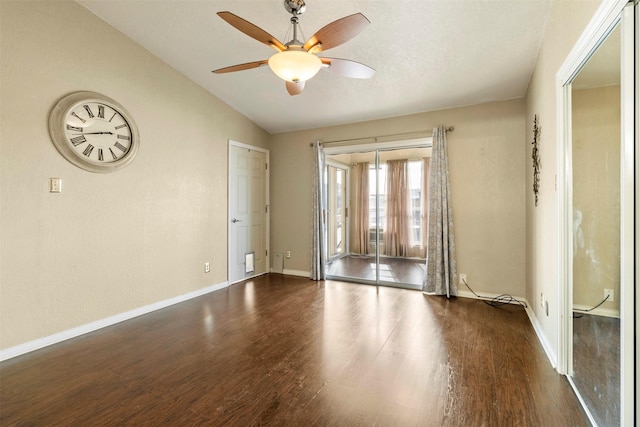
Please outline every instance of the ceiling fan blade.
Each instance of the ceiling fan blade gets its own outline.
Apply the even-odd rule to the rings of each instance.
[[[286,81],[286,88],[288,92],[291,96],[294,96],[300,94],[303,90],[305,86],[305,82],[304,81],[298,82],[294,82]]]
[[[226,73],[240,71],[256,68],[268,64],[268,60],[260,60],[262,61],[257,61],[246,63],[236,65],[222,68],[213,71],[211,72],[219,74]]]
[[[358,62],[350,60],[335,58],[328,58],[324,57],[320,58],[324,66],[323,68],[329,71],[335,72],[345,77],[365,79],[371,78],[375,73],[374,69],[368,66]]]
[[[222,11],[217,13],[218,15],[228,23],[240,31],[253,38],[275,49],[280,52],[288,49],[282,43],[270,34],[255,25],[232,13],[227,11]]]
[[[361,13],[357,13],[337,20],[327,25],[314,34],[304,45],[304,49],[313,53],[324,51],[342,44],[354,37],[366,28],[371,22]]]

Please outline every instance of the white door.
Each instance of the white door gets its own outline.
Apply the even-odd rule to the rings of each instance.
[[[267,239],[267,153],[241,145],[230,143],[229,150],[229,243],[228,249],[229,265],[229,283],[234,283],[250,277],[266,273],[268,264]],[[247,261],[247,257],[252,258],[252,263]]]

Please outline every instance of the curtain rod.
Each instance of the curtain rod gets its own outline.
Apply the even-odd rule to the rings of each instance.
[[[416,137],[416,138],[421,137],[431,136],[434,132],[431,130],[426,130],[422,131],[418,131],[406,133],[390,134],[386,135],[365,137],[349,139],[322,141],[321,145],[332,144],[339,144],[352,142],[369,140],[373,140],[373,142],[379,142],[378,139],[384,139],[409,136],[412,135]],[[454,126],[450,126],[445,128],[445,132],[454,131]],[[313,142],[308,145],[313,146]]]

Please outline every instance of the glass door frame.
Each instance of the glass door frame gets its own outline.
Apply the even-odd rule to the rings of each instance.
[[[341,254],[331,254],[332,250],[329,245],[332,240],[327,237],[327,261],[332,261],[349,253],[349,211],[350,189],[350,173],[349,166],[339,162],[328,160],[325,163],[325,176],[327,188],[327,220],[326,231],[327,235],[331,231],[330,222],[330,217],[333,213],[330,207],[332,193],[331,184],[332,182],[328,172],[330,167],[343,171],[345,178],[343,185],[344,190],[342,196],[342,202],[344,214],[341,219],[342,224],[341,224],[344,234],[344,252]]]
[[[325,156],[329,156],[338,154],[369,153],[375,154],[375,167],[377,172],[380,167],[380,152],[405,149],[420,148],[432,148],[432,137],[420,138],[400,141],[394,140],[382,142],[367,143],[332,146],[324,146],[324,152]],[[380,239],[379,218],[380,210],[379,201],[379,197],[376,197],[376,222],[375,227],[376,231],[375,235],[376,239],[375,244],[375,280],[361,278],[341,276],[334,276],[327,274],[327,279],[336,279],[366,284],[394,287],[417,290],[421,289],[421,286],[380,280]],[[379,173],[376,173],[376,194],[379,195],[380,191],[380,184]],[[336,162],[325,161],[326,165]],[[325,226],[325,237],[326,239],[327,228]],[[331,261],[327,256],[326,262]],[[348,211],[352,211],[351,206]]]

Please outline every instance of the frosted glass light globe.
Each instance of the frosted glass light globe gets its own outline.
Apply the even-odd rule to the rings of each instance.
[[[285,81],[296,82],[303,82],[308,80],[315,76],[320,69],[322,65],[320,58],[303,50],[287,50],[275,54],[269,58],[268,62],[269,66],[276,75]]]

